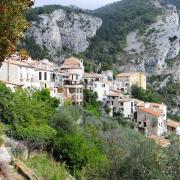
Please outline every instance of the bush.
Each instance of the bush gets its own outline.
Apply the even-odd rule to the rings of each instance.
[[[100,163],[106,162],[106,159],[104,155],[100,153],[100,152],[96,146],[91,142],[86,139],[85,138],[84,136],[80,135],[73,134],[71,135],[65,135],[64,137],[60,137],[56,139],[55,144],[54,151],[54,155],[56,158],[56,159],[61,161],[62,162],[66,162],[66,163],[68,167],[74,175],[79,176],[79,172],[85,167],[89,167],[90,166],[91,168],[95,167]]]

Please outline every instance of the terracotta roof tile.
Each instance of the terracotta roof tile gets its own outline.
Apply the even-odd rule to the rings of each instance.
[[[152,115],[159,117],[161,116],[161,112],[158,112],[153,110],[149,108],[144,108],[140,107],[139,110]]]
[[[73,58],[65,59],[65,60],[63,64],[66,65],[80,65],[80,63],[81,63],[79,59],[72,57]]]
[[[175,128],[180,127],[180,123],[172,120],[168,119],[167,124],[169,126]]]
[[[148,136],[148,138],[154,140],[156,144],[158,144],[162,146],[163,147],[168,147],[166,146],[170,145],[170,141],[161,137],[156,136],[154,135],[150,135],[152,136]]]

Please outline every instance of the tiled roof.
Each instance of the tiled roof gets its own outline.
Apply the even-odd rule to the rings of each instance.
[[[167,124],[169,126],[175,128],[180,127],[180,123],[172,120],[168,119]]]
[[[80,63],[81,63],[79,59],[72,57],[68,59],[65,59],[64,63],[62,64],[67,65],[80,65]]]
[[[139,110],[152,115],[159,117],[161,116],[161,113],[153,110],[149,108],[144,108],[140,107]]]
[[[64,69],[81,69],[83,68],[79,65],[64,65],[64,64],[59,68]]]
[[[86,78],[102,78],[104,76],[102,74],[92,73],[84,73],[83,77]]]
[[[150,135],[152,136],[148,136],[148,138],[154,140],[156,144],[158,144],[162,146],[163,147],[168,147],[166,146],[170,145],[170,141],[161,137],[156,136],[154,135]]]
[[[113,91],[109,91],[111,92],[106,96],[111,96],[118,97],[122,95],[120,92]]]

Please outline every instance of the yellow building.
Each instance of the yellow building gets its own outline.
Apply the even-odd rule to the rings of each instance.
[[[134,72],[136,73],[132,72],[134,73],[121,73],[116,76],[116,80],[117,80],[123,84],[121,85],[125,88],[129,88],[133,86],[133,85],[137,85],[139,87],[144,88],[142,89],[146,90],[146,75],[144,73],[140,72]]]

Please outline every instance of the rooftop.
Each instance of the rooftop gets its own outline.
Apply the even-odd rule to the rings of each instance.
[[[80,65],[81,63],[81,61],[79,59],[72,57],[68,59],[65,59],[64,63],[62,64],[67,65]]]
[[[152,115],[155,116],[160,117],[161,116],[161,112],[158,112],[149,108],[146,108],[140,107],[139,110]]]
[[[170,141],[161,137],[156,136],[154,135],[150,135],[152,136],[148,136],[148,138],[154,141],[156,142],[154,143],[161,145],[163,147],[168,147],[166,146],[170,145]]]
[[[167,126],[175,128],[180,127],[180,123],[173,120],[168,119],[167,122]]]
[[[111,96],[118,97],[122,95],[120,92],[114,91],[110,91],[110,93],[106,96]]]
[[[86,78],[102,78],[104,76],[102,74],[92,73],[84,73],[83,77]]]

